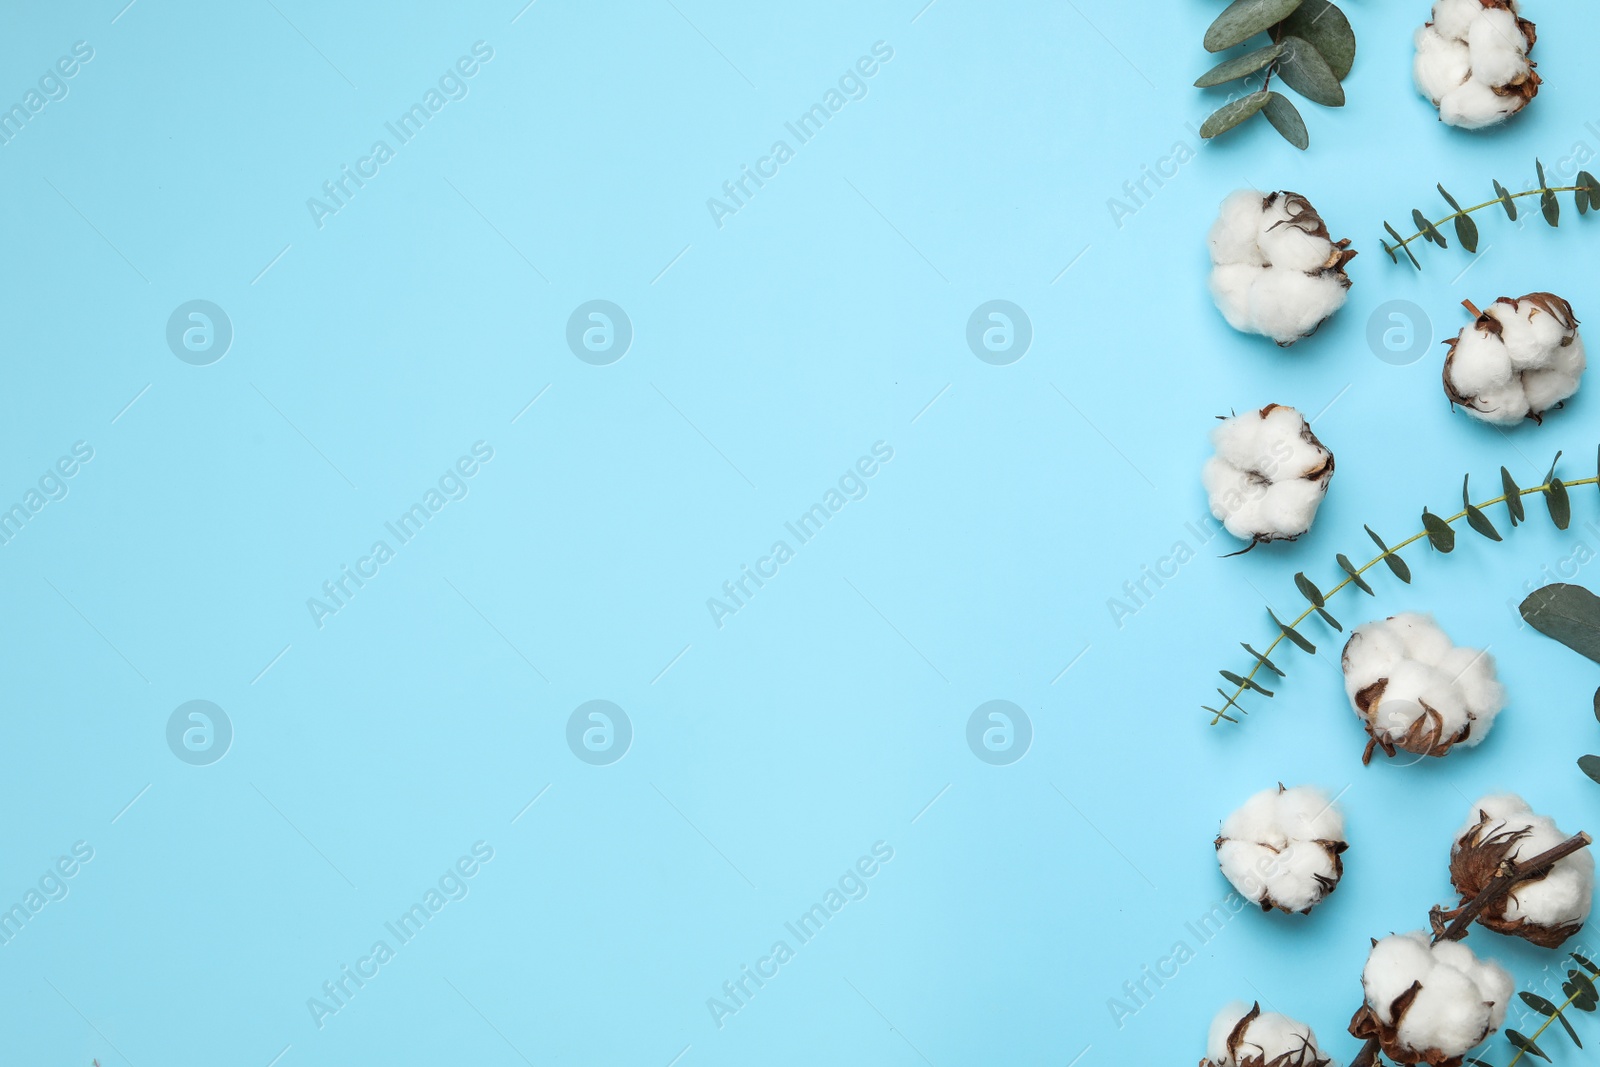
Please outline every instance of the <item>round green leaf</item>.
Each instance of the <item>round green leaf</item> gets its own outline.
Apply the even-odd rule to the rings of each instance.
[[[1291,144],[1302,151],[1307,150],[1309,143],[1308,134],[1302,118],[1290,100],[1277,92],[1270,92],[1268,100],[1263,108],[1264,114],[1273,127]]]
[[[1285,83],[1314,102],[1331,107],[1343,106],[1345,99],[1343,88],[1328,63],[1315,48],[1303,39],[1295,36],[1286,36],[1281,40],[1286,48],[1278,66],[1279,75]]]
[[[1204,88],[1219,85],[1254,73],[1268,66],[1282,54],[1284,47],[1281,43],[1273,43],[1216,65],[1194,82],[1194,86]]]
[[[1282,21],[1300,6],[1302,0],[1234,0],[1214,21],[1207,30],[1203,42],[1206,51],[1217,52],[1236,45]]]
[[[1327,62],[1336,77],[1342,82],[1348,75],[1352,67],[1356,51],[1356,40],[1347,18],[1339,8],[1327,0],[1306,0],[1284,21],[1284,32],[1310,42]]]
[[[1202,138],[1209,139],[1229,130],[1255,115],[1263,108],[1272,94],[1268,92],[1255,92],[1224,105],[1205,120],[1200,130]]]

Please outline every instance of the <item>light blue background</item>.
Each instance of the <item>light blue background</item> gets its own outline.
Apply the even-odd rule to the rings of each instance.
[[[1600,143],[1591,16],[1577,3],[1533,3],[1544,92],[1510,127],[1478,136],[1444,128],[1410,86],[1410,34],[1428,5],[1348,4],[1361,46],[1342,112],[1304,105],[1313,148],[1297,154],[1260,121],[1201,151],[1118,226],[1106,202],[1184,143],[1221,95],[1191,89],[1213,4],[931,3],[736,5],[689,1],[403,4],[93,2],[6,16],[0,101],[18,100],[78,40],[95,56],[0,153],[7,235],[0,498],[9,506],[80,439],[95,456],[0,554],[7,761],[0,783],[0,902],[17,900],[78,840],[95,856],[0,954],[8,1058],[38,1064],[630,1063],[1115,1064],[1194,1061],[1220,1002],[1253,998],[1309,1021],[1344,1060],[1368,937],[1423,926],[1429,905],[1448,900],[1446,842],[1478,794],[1515,788],[1570,829],[1600,829],[1598,794],[1572,761],[1600,744],[1588,703],[1600,670],[1523,628],[1510,605],[1581,542],[1600,552],[1600,498],[1577,491],[1573,530],[1559,535],[1538,515],[1499,546],[1465,535],[1452,558],[1410,551],[1416,582],[1333,602],[1346,626],[1395,610],[1433,610],[1459,642],[1493,650],[1512,703],[1485,745],[1424,766],[1359,766],[1363,737],[1341,694],[1337,636],[1308,625],[1320,649],[1239,727],[1206,727],[1214,673],[1271,636],[1262,601],[1295,612],[1294,570],[1329,582],[1334,552],[1370,555],[1362,524],[1404,538],[1424,505],[1452,510],[1467,470],[1489,496],[1500,464],[1534,485],[1558,448],[1572,478],[1593,474],[1595,387],[1546,422],[1502,433],[1449,410],[1438,385],[1439,347],[1407,367],[1373,357],[1367,319],[1388,298],[1420,304],[1437,342],[1466,322],[1458,303],[1551,288],[1597,317],[1596,219],[1521,226],[1484,212],[1482,256],[1426,248],[1422,275],[1381,255],[1381,223],[1438,206],[1434,182],[1473,202]],[[1119,628],[1106,601],[1167,553],[1206,508],[1198,477],[1214,415],[1276,401],[1311,413],[1339,468],[1312,535],[1230,560],[1219,536]],[[1312,340],[1286,351],[1229,331],[1208,300],[1203,236],[1223,195],[1244,184],[1302,191],[1359,250],[1350,304]],[[1241,913],[1203,947],[1184,928],[1226,894],[1210,845],[1220,817],[1278,780],[1341,791],[1353,845],[1340,891],[1310,919]],[[321,1030],[305,1004],[480,839],[495,858]],[[480,439],[495,458],[320,630],[305,604]],[[719,630],[705,604],[880,440],[895,454],[829,525]],[[322,229],[305,206],[480,39],[495,58]],[[895,858],[722,1029],[706,1005],[879,840]],[[738,214],[716,227],[705,205],[880,40],[894,57]],[[591,298],[625,307],[636,337],[620,363],[591,367],[565,347],[567,315]],[[220,363],[180,363],[163,339],[172,309],[197,297],[225,307],[236,337]],[[221,762],[194,768],[167,749],[167,716],[191,698],[219,703],[237,733]],[[966,747],[967,716],[991,698],[1026,708],[1036,735],[1020,763],[990,767]],[[1025,307],[1035,340],[1019,363],[992,367],[966,348],[966,317],[990,298]],[[620,763],[590,767],[566,747],[567,716],[591,698],[619,703],[636,733]],[[1106,1002],[1184,939],[1198,955],[1119,1028]],[[1471,942],[1531,977],[1546,955],[1480,931]]]

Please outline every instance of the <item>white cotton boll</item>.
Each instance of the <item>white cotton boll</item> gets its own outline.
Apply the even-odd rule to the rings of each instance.
[[[1554,294],[1541,292],[1496,300],[1450,342],[1442,379],[1447,397],[1474,417],[1499,425],[1513,425],[1525,418],[1541,421],[1544,414],[1575,394],[1587,364],[1577,320],[1569,303]]]
[[[1213,516],[1222,521],[1229,533],[1253,544],[1294,539],[1309,530],[1333,474],[1334,458],[1311,431],[1303,416],[1293,408],[1275,404],[1222,420],[1211,434],[1216,451],[1202,469],[1202,479]]]
[[[1314,1032],[1304,1024],[1275,1012],[1262,1012],[1258,1003],[1248,1006],[1239,1000],[1224,1006],[1214,1018],[1209,1028],[1206,1057],[1200,1067],[1263,1067],[1268,1064],[1291,1064],[1295,1067],[1340,1067],[1337,1062],[1327,1057],[1318,1046]]]
[[[1386,1056],[1400,1063],[1460,1064],[1462,1056],[1501,1026],[1514,987],[1510,975],[1494,963],[1478,959],[1465,945],[1447,940],[1434,946],[1426,935],[1418,932],[1385,937],[1373,946],[1361,978],[1366,999],[1350,1025],[1351,1034],[1359,1038],[1377,1038]]]
[[[1492,658],[1485,652],[1454,646],[1429,615],[1407,613],[1355,627],[1345,647],[1342,659],[1347,694],[1369,737],[1362,762],[1369,762],[1376,748],[1392,757],[1398,749],[1418,755],[1444,756],[1454,744],[1476,745],[1487,733],[1504,702],[1504,690],[1495,677]]]
[[[1341,855],[1346,849],[1342,814],[1323,791],[1310,787],[1285,788],[1281,785],[1255,794],[1223,821],[1215,843],[1221,872],[1242,896],[1260,905],[1263,909],[1305,914],[1335,889],[1342,875]]]
[[[1448,93],[1464,84],[1472,75],[1469,49],[1464,43],[1445,39],[1434,26],[1423,26],[1417,32],[1413,72],[1415,84],[1421,93],[1436,105]]]
[[[1213,298],[1228,323],[1242,332],[1260,334],[1285,347],[1309,335],[1344,303],[1350,283],[1343,267],[1354,254],[1348,240],[1332,241],[1324,222],[1304,197],[1290,192],[1263,193],[1247,189],[1232,193],[1224,202],[1207,238],[1213,265],[1210,286]]]
[[[1208,242],[1214,264],[1264,266],[1266,261],[1257,243],[1257,230],[1262,213],[1263,194],[1253,189],[1241,189],[1229,195],[1222,203],[1218,217],[1209,231]]]
[[[1257,331],[1283,344],[1308,336],[1347,301],[1349,282],[1341,273],[1306,273],[1274,269],[1263,272],[1250,292],[1250,311]]]
[[[1431,26],[1445,38],[1464,39],[1469,31],[1472,24],[1483,11],[1482,5],[1476,0],[1439,0],[1433,5]]]
[[[1453,0],[1434,5],[1433,19],[1414,36],[1416,53],[1412,71],[1418,90],[1438,108],[1441,121],[1461,128],[1478,129],[1498,123],[1522,109],[1536,95],[1541,81],[1527,57],[1536,35],[1535,26],[1518,16],[1515,0]]]
[[[1450,877],[1463,902],[1477,897],[1509,860],[1525,862],[1569,839],[1550,817],[1535,813],[1519,795],[1507,794],[1484,797],[1474,805],[1451,847]],[[1509,894],[1484,908],[1476,918],[1481,925],[1501,933],[1522,937],[1544,948],[1555,948],[1580,930],[1591,913],[1596,863],[1586,847],[1565,857],[1542,876],[1518,882]]]

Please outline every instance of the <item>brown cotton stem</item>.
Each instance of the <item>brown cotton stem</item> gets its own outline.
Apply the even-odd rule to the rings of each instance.
[[[1444,941],[1459,941],[1467,936],[1472,922],[1488,907],[1506,895],[1520,882],[1541,876],[1561,860],[1591,844],[1593,839],[1584,831],[1525,861],[1504,863],[1500,870],[1476,896],[1455,911],[1448,926],[1436,933],[1432,939],[1434,944]],[[1381,1046],[1377,1038],[1369,1038],[1351,1062],[1349,1067],[1374,1067],[1379,1061]],[[1469,310],[1476,312],[1469,302],[1463,301]]]
[[[1469,299],[1465,299],[1461,301],[1463,307],[1467,309],[1475,319],[1481,317],[1482,313],[1478,307]]]

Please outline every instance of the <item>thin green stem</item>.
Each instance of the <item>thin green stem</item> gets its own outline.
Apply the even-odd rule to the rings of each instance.
[[[1509,200],[1548,193],[1574,192],[1582,190],[1592,193],[1600,193],[1600,189],[1585,185],[1580,186],[1544,187],[1516,193],[1507,193]],[[1434,230],[1456,219],[1504,202],[1502,198],[1497,197],[1489,201],[1456,211],[1432,223]],[[1400,240],[1398,244],[1391,246],[1396,252],[1405,248],[1411,243],[1426,236],[1426,231],[1420,231]]]
[[[1373,567],[1417,541],[1428,536],[1425,529],[1382,552],[1322,594],[1323,600],[1327,601]],[[1287,637],[1281,629],[1244,677],[1247,683],[1254,682],[1263,665],[1260,658],[1269,658],[1272,653]],[[1237,685],[1231,696],[1227,697],[1222,710],[1214,711],[1211,726],[1224,719],[1238,721],[1226,713],[1231,706],[1242,708],[1237,702],[1250,685]],[[1291,629],[1296,628],[1319,609],[1311,604],[1287,625]],[[1600,475],[1562,483],[1567,488],[1600,484]],[[1478,511],[1507,501],[1507,493],[1472,506]],[[1549,482],[1538,486],[1519,490],[1519,497],[1549,491]],[[1442,520],[1449,526],[1468,515],[1468,509],[1464,508],[1457,513]]]

